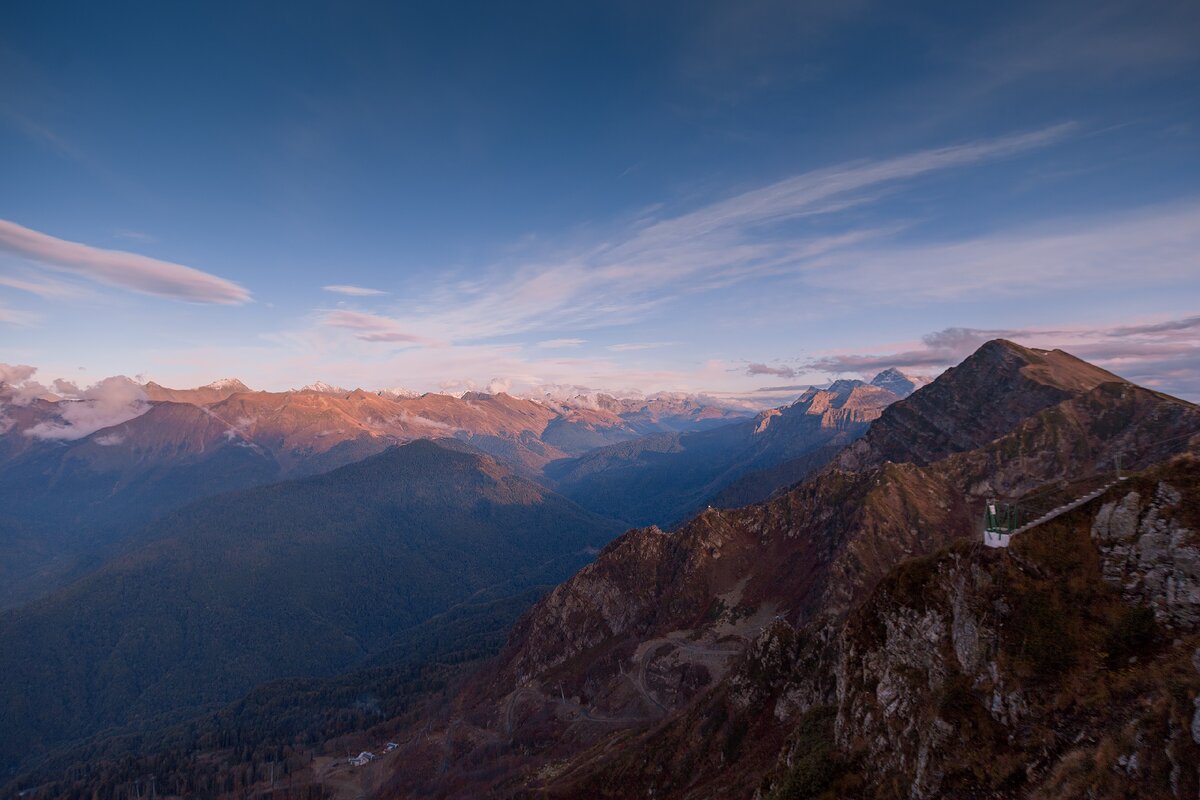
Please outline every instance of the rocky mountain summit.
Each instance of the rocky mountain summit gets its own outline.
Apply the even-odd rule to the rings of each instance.
[[[1059,351],[1034,350],[1001,340],[989,342],[959,366],[883,411],[864,436],[810,478],[766,503],[729,511],[707,510],[672,534],[652,527],[632,530],[605,548],[596,561],[550,593],[517,624],[496,668],[476,678],[435,726],[409,733],[410,760],[393,775],[393,796],[471,796],[489,789],[495,796],[712,797],[861,797],[1040,796],[1086,785],[1099,796],[1125,796],[1142,779],[1160,796],[1194,796],[1196,753],[1191,705],[1200,679],[1190,660],[1196,644],[1195,511],[1200,502],[1193,448],[1200,440],[1200,411],[1190,404],[1138,387]],[[986,551],[977,541],[982,504],[987,497],[1010,498],[1036,513],[1113,479],[1117,462],[1141,474],[1021,538],[1010,551]],[[1130,713],[1105,713],[1109,700]]]
[[[896,368],[888,368],[875,375],[871,380],[871,384],[890,391],[899,396],[905,397],[931,381],[928,377],[907,374]]]
[[[252,391],[243,382],[235,378],[224,378],[203,386],[190,389],[175,389],[162,386],[152,381],[145,383],[142,387],[148,400],[158,402],[168,401],[201,405],[219,402],[235,394]]]

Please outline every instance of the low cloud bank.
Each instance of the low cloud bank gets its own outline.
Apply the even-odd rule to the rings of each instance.
[[[7,405],[26,406],[41,398],[57,398],[55,418],[42,421],[24,431],[25,435],[46,440],[73,440],[85,437],[99,430],[119,424],[139,416],[150,407],[142,386],[124,376],[112,376],[83,389],[71,381],[56,378],[50,387],[32,378],[38,370],[33,366],[0,364],[0,408]],[[11,421],[6,418],[7,427],[11,429]],[[103,444],[118,443],[110,439]]]

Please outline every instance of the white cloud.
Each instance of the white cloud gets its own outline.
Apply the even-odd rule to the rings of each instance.
[[[486,391],[491,394],[496,394],[504,392],[509,392],[512,388],[513,384],[513,380],[509,378],[494,378],[487,384]]]
[[[557,349],[577,347],[587,342],[586,340],[577,338],[560,338],[541,341],[537,343],[537,347],[543,349]]]
[[[105,379],[83,390],[75,389],[76,394],[60,401],[57,410],[61,420],[43,422],[29,429],[26,434],[37,438],[71,440],[82,438],[98,430],[116,425],[141,415],[149,408],[144,390],[132,380],[123,376],[113,376]],[[60,380],[61,388],[76,388],[71,384]]]
[[[135,291],[199,303],[234,304],[248,301],[251,293],[235,283],[193,268],[128,252],[103,249],[61,239],[27,228],[7,220],[0,220],[0,248],[47,267],[77,275],[106,284]]]
[[[344,295],[361,297],[385,295],[389,293],[382,290],[352,285],[327,285],[322,287],[324,291]]]

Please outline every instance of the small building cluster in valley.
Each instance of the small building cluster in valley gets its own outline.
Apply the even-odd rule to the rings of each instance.
[[[362,751],[356,756],[349,757],[348,762],[353,766],[358,767],[363,766],[377,759],[377,755],[369,751]],[[394,742],[388,742],[384,748],[384,753],[389,753],[397,749],[398,745]]]

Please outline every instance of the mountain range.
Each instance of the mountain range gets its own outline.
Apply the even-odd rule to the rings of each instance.
[[[143,415],[57,448],[101,475],[102,452],[116,452],[114,475],[143,452],[154,465],[227,451],[211,476],[233,475],[266,456],[276,472],[246,480],[282,482],[191,497],[183,490],[106,553],[39,598],[0,613],[0,680],[9,793],[118,797],[173,790],[177,796],[750,798],[1193,797],[1200,789],[1200,515],[1200,408],[1132,383],[1068,354],[994,339],[930,383],[887,369],[870,381],[840,381],[750,418],[668,397],[653,403],[594,397],[533,401],[488,393],[411,398],[330,388],[276,394],[236,391],[212,401],[151,400]],[[1035,524],[1001,550],[981,545],[984,504],[1010,503]],[[103,451],[171,427],[150,415],[181,414],[210,431],[207,443]],[[8,448],[8,465],[50,464],[46,442]],[[143,513],[136,491],[159,496],[154,481],[132,479],[112,493]],[[54,410],[34,402],[9,417],[26,429]],[[345,430],[328,448],[314,430]],[[35,493],[58,467],[20,486]],[[374,758],[354,767],[346,757],[366,749]],[[423,420],[389,421],[397,406]],[[121,436],[108,446],[87,438]]]
[[[36,432],[47,426],[64,427],[63,403],[38,398],[30,402],[2,402],[6,424],[0,432],[0,492],[9,500],[0,514],[1,608],[32,599],[119,554],[128,538],[158,516],[193,501],[234,490],[325,472],[380,452],[390,446],[419,439],[454,438],[497,457],[527,477],[538,478],[544,464],[584,452],[589,447],[660,431],[701,428],[743,417],[743,412],[679,396],[653,396],[632,401],[596,396],[552,404],[498,394],[466,393],[460,397],[432,394],[404,398],[391,392],[304,390],[279,393],[249,391],[241,381],[225,380],[195,389],[177,390],[146,383],[144,407],[134,416],[74,439],[39,437]],[[10,393],[0,384],[0,403]]]
[[[558,490],[585,507],[636,525],[679,523],[709,504],[737,506],[765,499],[775,490],[797,481],[832,458],[839,449],[863,434],[888,406],[911,393],[917,382],[892,369],[876,376],[872,381],[838,380],[825,389],[809,388],[790,405],[765,411],[748,420],[701,431],[662,433],[596,449],[575,459],[550,463],[545,470]]]

